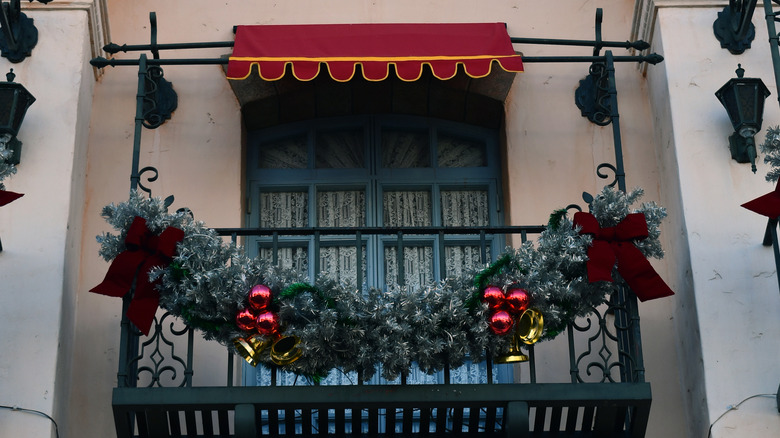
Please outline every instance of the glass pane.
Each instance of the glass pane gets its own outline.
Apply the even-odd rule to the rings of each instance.
[[[441,190],[441,198],[442,226],[487,226],[489,223],[489,213],[488,192],[485,190]]]
[[[427,131],[415,131],[384,129],[382,131],[382,167],[387,168],[413,168],[430,167],[429,136]]]
[[[482,264],[480,246],[476,245],[470,246],[462,245],[464,246],[445,246],[445,260],[446,266],[445,278],[453,278],[472,273],[476,270],[484,268],[486,264],[490,263],[490,245],[486,245],[486,263]]]
[[[403,262],[404,270],[404,285],[414,289],[424,285],[430,284],[434,281],[433,268],[433,249],[429,246],[405,246],[403,249],[404,258]],[[398,271],[397,248],[393,246],[385,246],[385,281],[388,286],[394,286],[398,284]]]
[[[429,191],[387,191],[383,193],[383,220],[385,226],[419,227],[426,226],[431,226],[432,220],[431,195]]]
[[[365,167],[364,151],[364,135],[361,129],[357,128],[355,129],[340,131],[322,131],[317,133],[315,151],[315,167],[320,168],[361,168]]]
[[[308,159],[307,134],[301,134],[261,144],[259,147],[259,168],[286,169],[303,169],[308,167]]]
[[[439,133],[438,142],[438,167],[482,167],[487,165],[486,150],[486,146],[485,142],[467,138],[459,137],[444,133]]]
[[[357,279],[356,246],[328,246],[320,248],[320,269],[322,274],[336,281],[346,281],[354,285]],[[362,282],[365,283],[367,278],[366,261],[366,252],[364,246],[361,259]]]
[[[317,193],[317,225],[321,227],[358,227],[366,225],[365,212],[366,212],[365,199],[365,192],[361,190],[353,191],[322,191]]]
[[[266,192],[260,194],[259,210],[260,220],[259,226],[262,228],[275,228],[304,227],[308,226],[308,192]]]
[[[294,247],[278,248],[278,260],[277,265],[288,269],[292,269],[305,275],[308,275],[308,251],[306,247],[303,246],[299,247]],[[271,261],[273,260],[273,248],[263,247],[259,249],[259,257]]]

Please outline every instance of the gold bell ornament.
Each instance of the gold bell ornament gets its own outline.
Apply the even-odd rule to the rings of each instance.
[[[272,340],[258,334],[254,334],[246,338],[238,338],[234,339],[234,346],[237,352],[252,366],[257,366],[259,362],[260,356],[266,348],[271,345]]]
[[[529,356],[522,353],[520,346],[521,342],[531,346],[540,339],[543,331],[543,317],[542,313],[534,309],[526,309],[520,316],[515,324],[516,328],[512,336],[512,340],[510,348],[506,355],[497,357],[493,363],[503,364],[529,361]]]
[[[272,345],[270,355],[272,361],[279,366],[287,365],[296,361],[303,355],[303,352],[299,345],[301,341],[297,336],[280,336]]]

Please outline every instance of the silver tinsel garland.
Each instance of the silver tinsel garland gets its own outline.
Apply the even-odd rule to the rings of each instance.
[[[765,141],[760,146],[761,152],[765,154],[764,159],[764,163],[769,164],[771,168],[766,176],[766,180],[770,182],[776,182],[780,176],[780,126],[775,126],[773,127],[769,127],[766,132]]]
[[[392,380],[415,364],[425,372],[432,373],[447,366],[457,367],[467,361],[501,354],[508,351],[511,337],[495,335],[488,328],[488,309],[479,299],[484,285],[521,287],[529,291],[531,307],[541,312],[545,320],[542,339],[552,339],[577,317],[586,315],[608,298],[616,286],[609,282],[588,283],[586,270],[587,250],[592,238],[580,235],[563,213],[539,238],[536,244],[527,242],[517,248],[510,248],[492,265],[484,270],[415,289],[403,288],[361,291],[355,286],[321,276],[297,293],[289,293],[291,285],[305,284],[301,274],[273,266],[265,260],[246,258],[242,249],[225,241],[187,213],[168,213],[164,200],[146,198],[134,191],[127,202],[105,207],[102,214],[119,233],[98,235],[101,256],[110,261],[125,249],[124,238],[135,216],[146,218],[149,231],[159,235],[167,226],[182,229],[185,235],[170,266],[153,270],[149,279],[159,280],[160,306],[184,319],[189,325],[202,331],[207,339],[214,339],[234,350],[233,340],[251,335],[237,328],[235,314],[247,306],[247,294],[254,285],[263,284],[269,287],[275,297],[275,310],[285,334],[301,338],[302,358],[282,368],[306,376],[325,376],[332,368],[361,372],[364,379],[371,378],[377,364],[381,365],[383,377]],[[627,194],[606,188],[592,201],[591,210],[603,227],[617,225],[630,211],[628,207],[642,195],[641,189]],[[660,222],[665,216],[664,209],[648,202],[634,212],[645,213],[650,237],[634,243],[646,257],[660,258],[663,254],[658,240]],[[263,355],[260,362],[271,365],[270,355]],[[615,269],[614,278],[621,281]]]
[[[10,134],[0,135],[0,190],[4,190],[6,186],[1,182],[6,178],[16,173],[17,169],[10,161],[13,152],[7,146],[8,142],[11,138]]]

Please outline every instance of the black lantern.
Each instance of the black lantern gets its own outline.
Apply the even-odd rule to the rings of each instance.
[[[15,165],[19,164],[20,160],[22,143],[16,137],[20,128],[28,107],[36,100],[21,84],[13,82],[15,75],[12,70],[6,74],[7,82],[0,82],[0,135],[11,135],[6,146],[14,152],[9,162]]]
[[[760,78],[743,78],[744,71],[739,63],[736,73],[738,77],[731,79],[715,93],[727,112],[735,131],[729,138],[731,154],[733,159],[740,163],[751,163],[753,172],[756,173],[755,159],[757,155],[754,136],[761,129],[764,104],[765,99],[771,94]]]

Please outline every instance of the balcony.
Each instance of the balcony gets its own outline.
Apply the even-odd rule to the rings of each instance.
[[[195,387],[193,382],[195,350],[194,331],[167,313],[157,318],[149,336],[142,336],[126,319],[123,324],[118,383],[113,394],[113,408],[118,438],[147,437],[378,436],[525,436],[644,437],[651,403],[650,383],[645,383],[637,302],[631,290],[617,289],[607,305],[600,306],[588,317],[577,320],[554,340],[527,347],[528,361],[514,366],[514,383],[498,383],[490,360],[484,366],[483,384],[453,384],[449,368],[443,370],[441,384],[409,384],[404,377],[392,383],[342,385],[308,384],[284,385],[274,369],[269,386],[237,386],[235,371],[243,360],[229,353],[224,371],[225,387]],[[403,266],[404,246],[427,235],[440,254],[448,242],[468,240],[480,248],[482,261],[487,263],[491,238],[505,235],[506,241],[522,242],[544,231],[539,225],[483,228],[369,228],[221,229],[216,231],[235,240],[240,236],[256,236],[276,253],[285,238],[308,238],[314,261],[319,260],[320,243],[333,238],[360,243],[370,235],[382,236],[395,242],[399,266]],[[568,371],[557,375],[549,371],[551,358],[568,357]],[[364,272],[359,254],[357,272]]]

